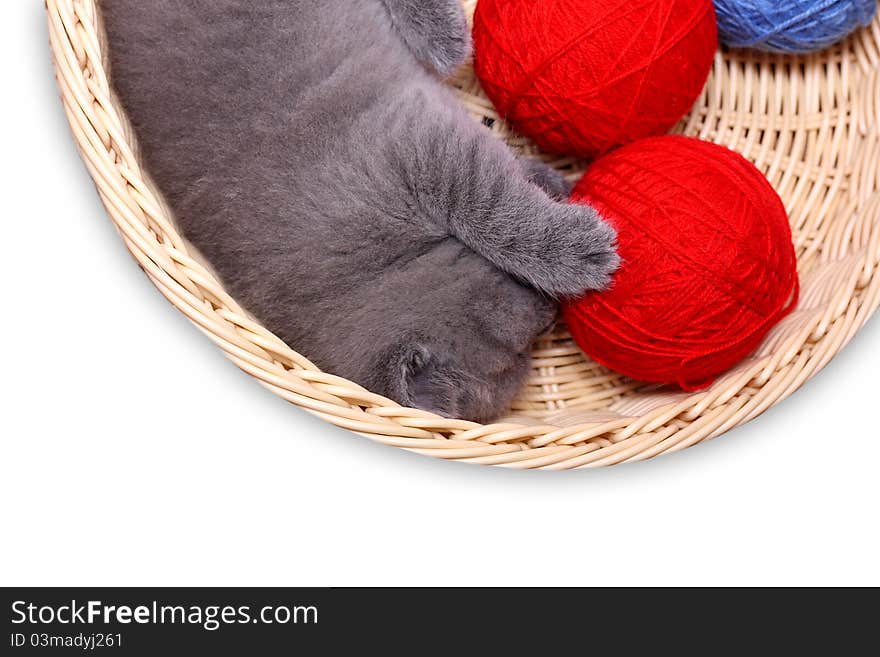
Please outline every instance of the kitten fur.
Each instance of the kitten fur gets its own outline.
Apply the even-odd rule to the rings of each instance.
[[[174,211],[181,230],[217,270],[229,292],[273,332],[324,370],[349,379],[399,402],[450,416],[488,422],[503,412],[528,374],[530,344],[555,321],[555,297],[606,287],[617,263],[614,232],[591,208],[560,203],[569,190],[559,175],[538,162],[518,161],[501,142],[468,116],[438,78],[453,71],[468,55],[471,41],[458,0],[102,0],[114,87],[133,124],[147,168]]]

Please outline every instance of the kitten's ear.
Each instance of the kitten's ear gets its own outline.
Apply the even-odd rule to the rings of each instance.
[[[408,405],[447,417],[456,417],[460,411],[460,396],[463,392],[459,378],[439,367],[436,360],[429,350],[422,345],[417,344],[405,351],[401,369],[401,389]]]
[[[443,77],[451,75],[466,59],[470,53],[471,45],[470,32],[460,0],[381,0],[388,10],[393,26],[406,44],[420,62]]]

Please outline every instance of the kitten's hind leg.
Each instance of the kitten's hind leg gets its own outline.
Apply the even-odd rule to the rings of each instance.
[[[572,184],[559,172],[540,160],[525,156],[520,156],[518,161],[527,180],[545,191],[550,198],[556,201],[566,201],[570,196],[572,189]]]
[[[466,18],[459,0],[381,0],[388,10],[393,25],[406,44],[421,63],[444,77],[453,73],[465,60],[470,53],[471,43],[470,34]]]

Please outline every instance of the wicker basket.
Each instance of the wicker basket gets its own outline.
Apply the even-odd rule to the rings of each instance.
[[[880,303],[880,19],[838,47],[819,54],[795,58],[740,52],[719,53],[707,88],[678,131],[729,146],[750,158],[767,176],[786,202],[795,236],[803,293],[799,308],[771,333],[757,353],[708,389],[692,395],[639,384],[608,371],[584,357],[563,329],[536,345],[531,378],[501,423],[485,426],[402,407],[351,382],[322,372],[247,315],[185,243],[138,161],[124,115],[114,101],[107,78],[96,0],[48,0],[49,33],[63,102],[75,138],[103,202],[132,254],[161,292],[241,368],[273,392],[329,422],[379,442],[446,459],[519,468],[569,469],[639,460],[688,447],[751,420],[798,389],[848,343]],[[470,67],[465,68],[454,83],[469,111],[515,148],[539,155],[527,141],[509,132],[482,93]],[[575,179],[583,169],[581,161],[546,159]],[[464,0],[471,13],[477,0]]]

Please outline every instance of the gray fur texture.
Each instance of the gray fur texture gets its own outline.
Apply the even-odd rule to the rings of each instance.
[[[469,36],[458,0],[102,0],[114,86],[134,126],[147,167],[173,209],[182,230],[214,266],[230,293],[271,330],[322,368],[400,402],[454,417],[485,421],[498,417],[521,385],[528,370],[530,344],[555,321],[555,297],[605,287],[618,263],[613,230],[590,208],[559,203],[569,192],[564,180],[540,163],[517,160],[502,143],[469,117],[437,78],[458,66],[468,54]]]

